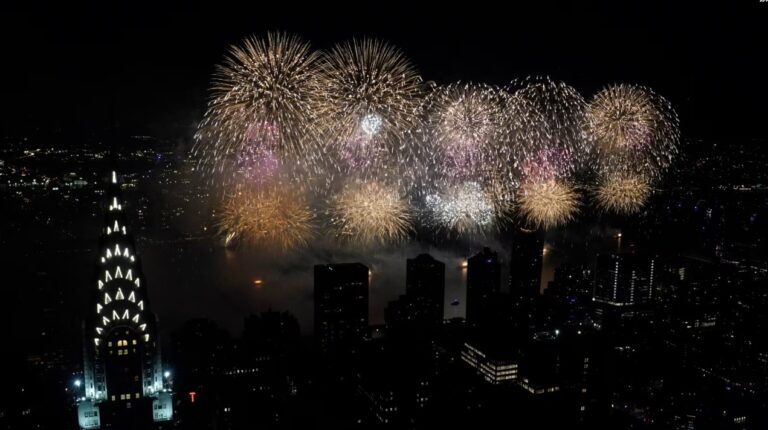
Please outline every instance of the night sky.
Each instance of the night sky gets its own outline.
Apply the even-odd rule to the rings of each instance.
[[[440,84],[461,80],[503,85],[518,77],[543,74],[572,84],[588,98],[606,84],[627,83],[647,85],[670,100],[680,114],[683,142],[737,142],[768,137],[763,120],[767,116],[768,78],[764,64],[768,42],[768,4],[753,0],[740,6],[714,7],[697,3],[680,3],[660,9],[642,1],[636,5],[588,6],[579,2],[569,6],[544,5],[534,10],[473,3],[472,11],[447,4],[416,8],[410,3],[358,3],[345,7],[310,7],[284,2],[240,4],[189,2],[162,5],[138,2],[95,4],[91,6],[13,6],[3,12],[3,117],[0,129],[9,136],[37,131],[96,136],[100,141],[119,140],[131,135],[152,135],[169,142],[188,142],[204,111],[211,74],[229,46],[252,34],[261,35],[276,29],[298,34],[321,50],[352,37],[368,36],[384,39],[400,47],[425,77]],[[191,315],[214,316],[236,326],[247,309],[271,307],[295,311],[305,329],[311,328],[311,265],[322,262],[358,260],[358,256],[323,247],[279,261],[205,249],[172,260],[175,270],[169,270],[164,260],[152,258],[168,255],[165,249],[144,248],[147,276],[154,281],[157,310],[172,327]],[[384,251],[359,258],[376,271],[372,296],[372,321],[381,322],[383,305],[403,291],[405,259],[429,250],[450,266],[446,302],[462,298],[459,260],[470,253],[469,249],[434,250],[415,243],[402,249]],[[254,276],[266,279],[265,287],[255,291],[250,284]],[[76,144],[82,140],[65,138],[45,143],[56,145]],[[92,267],[89,255],[72,267]],[[551,276],[552,261],[545,265],[545,280]],[[191,297],[184,305],[176,302],[183,294]],[[501,244],[487,243],[501,250]]]
[[[466,10],[459,4],[414,7],[415,2],[356,2],[345,7],[305,6],[288,2],[247,2],[249,6],[219,2],[121,2],[96,2],[91,6],[75,6],[68,2],[54,7],[14,5],[3,11],[4,78],[3,105],[6,133],[26,126],[53,127],[77,131],[146,134],[173,139],[190,135],[205,107],[207,81],[228,46],[247,36],[278,29],[299,34],[320,50],[356,35],[383,38],[401,47],[428,80],[445,83],[457,80],[504,84],[516,77],[545,74],[570,83],[587,96],[609,83],[634,83],[650,86],[673,102],[681,116],[685,138],[720,138],[765,136],[762,120],[768,112],[764,102],[768,93],[764,61],[768,36],[768,5],[758,0],[712,6],[707,2],[680,2],[662,7],[643,2],[611,2],[610,6],[595,6],[573,1],[570,6],[548,4],[532,9],[490,4]]]

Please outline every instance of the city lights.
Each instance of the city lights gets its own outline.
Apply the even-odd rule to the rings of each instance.
[[[768,81],[762,64],[768,32],[760,0],[749,6],[667,3],[578,7],[530,2],[423,6],[385,2],[348,5],[243,2],[135,5],[107,8],[9,4],[3,8],[6,39],[0,151],[0,258],[3,263],[4,374],[0,429],[252,429],[256,428],[517,429],[768,429],[768,153]]]

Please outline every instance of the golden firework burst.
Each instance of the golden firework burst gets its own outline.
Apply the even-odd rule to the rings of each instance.
[[[578,211],[579,200],[578,194],[573,186],[567,183],[553,180],[538,182],[530,182],[522,185],[519,195],[519,210],[524,219],[531,225],[547,229],[561,225],[571,220]]]
[[[628,214],[636,212],[640,210],[646,201],[651,192],[651,188],[647,181],[639,176],[615,175],[611,175],[601,183],[595,192],[595,196],[598,208],[607,212],[613,212],[623,214]]]
[[[363,245],[394,243],[402,241],[407,237],[412,225],[412,220],[407,203],[398,192],[396,188],[387,186],[377,182],[364,182],[349,185],[332,199],[329,210],[332,224],[336,227],[339,237],[347,241]]]
[[[283,250],[307,245],[308,241],[314,236],[314,213],[305,201],[302,195],[288,191],[283,188],[272,188],[255,190],[239,191],[231,195],[226,199],[218,225],[219,231],[228,243],[235,241],[256,246],[277,246]]]

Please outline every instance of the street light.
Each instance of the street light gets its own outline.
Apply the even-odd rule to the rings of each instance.
[[[74,382],[74,385],[79,388],[81,385],[81,381],[80,379],[76,379]]]
[[[163,375],[164,375],[164,376],[166,379],[170,377],[170,371],[168,371],[166,370]]]

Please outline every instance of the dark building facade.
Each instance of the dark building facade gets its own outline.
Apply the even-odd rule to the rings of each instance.
[[[497,253],[488,248],[484,248],[481,252],[469,258],[467,262],[467,288],[466,311],[466,319],[469,324],[477,324],[481,322],[487,314],[487,310],[492,306],[495,298],[500,293],[501,273],[500,261]]]
[[[540,294],[543,251],[544,240],[542,231],[538,230],[534,230],[518,229],[513,236],[511,245],[509,282],[511,295],[522,297],[535,297]]]
[[[436,323],[442,322],[444,313],[445,275],[445,264],[435,259],[430,254],[421,254],[415,258],[407,260],[406,273],[406,294],[422,304],[425,314],[425,319]]]
[[[365,339],[368,327],[369,279],[369,269],[361,263],[336,264],[316,265],[314,269],[314,306],[315,336],[322,352],[337,352],[344,350],[356,349],[360,342]]]
[[[170,421],[173,415],[171,393],[165,388],[157,330],[157,320],[150,307],[146,283],[133,239],[126,223],[125,203],[122,199],[116,173],[112,172],[107,194],[106,222],[100,241],[97,273],[92,285],[91,299],[83,326],[84,348],[83,389],[85,394],[78,400],[78,422],[82,429],[111,428],[146,428],[154,422]]]

